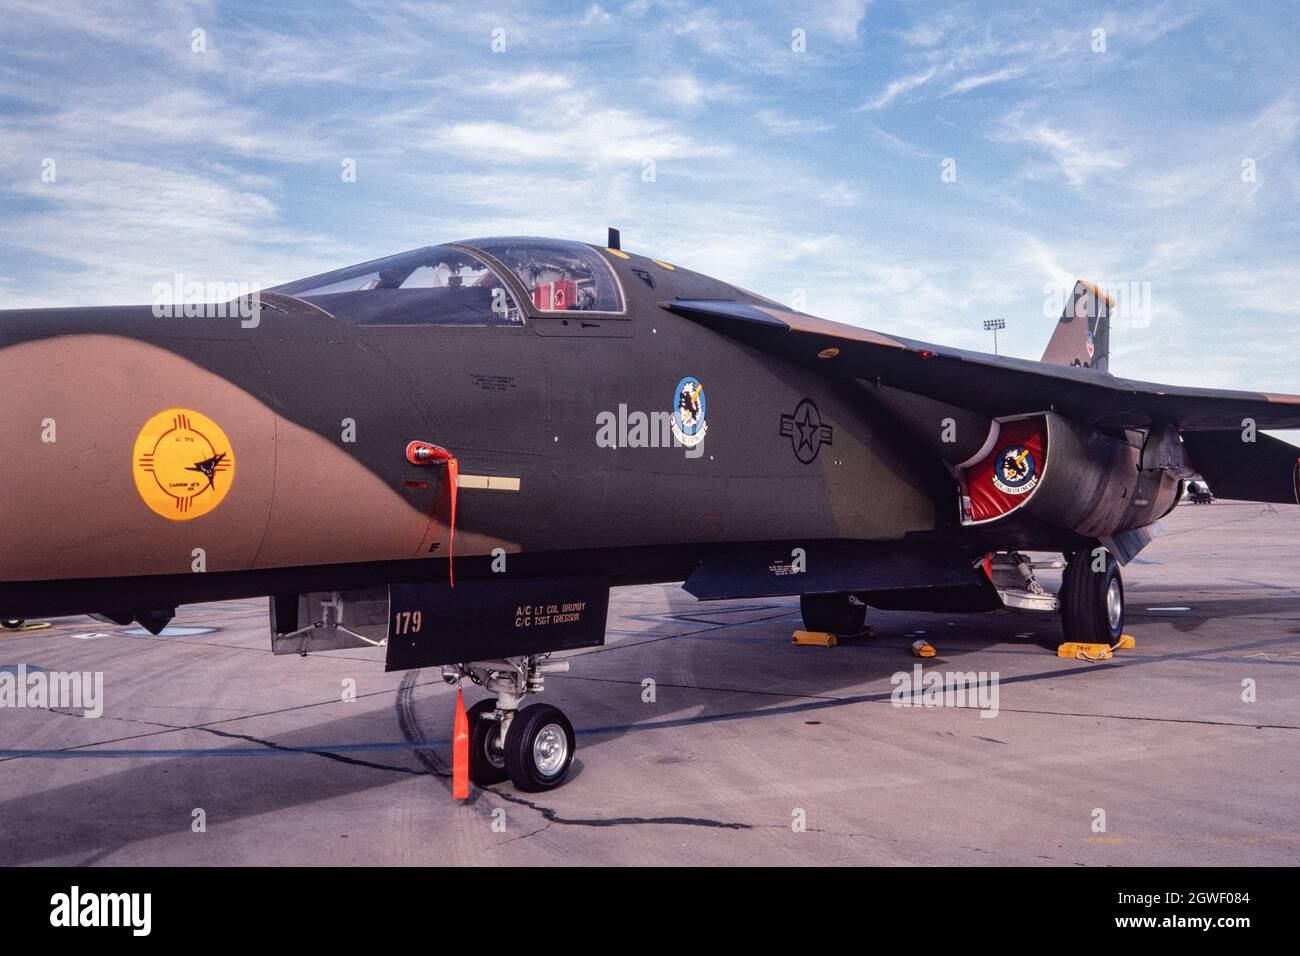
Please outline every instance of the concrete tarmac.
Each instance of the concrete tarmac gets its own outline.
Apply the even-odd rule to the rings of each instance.
[[[571,673],[550,678],[540,699],[564,708],[580,734],[571,780],[548,794],[520,794],[507,783],[453,801],[448,774],[454,694],[435,669],[385,675],[381,649],[278,658],[271,656],[265,600],[184,607],[165,636],[69,617],[39,631],[0,632],[0,669],[103,672],[105,712],[95,720],[70,711],[0,708],[0,864],[22,864],[546,864],[732,864],[1295,865],[1300,859],[1300,508],[1222,502],[1178,507],[1157,539],[1126,571],[1128,627],[1138,646],[1105,663],[1058,659],[1061,629],[1054,615],[871,613],[877,636],[828,649],[790,644],[800,619],[794,598],[701,604],[673,585],[621,589],[613,592],[606,647],[570,653]],[[895,707],[891,677],[918,664],[928,672],[997,672],[998,707]],[[940,656],[922,663],[907,650],[919,634],[934,643]]]

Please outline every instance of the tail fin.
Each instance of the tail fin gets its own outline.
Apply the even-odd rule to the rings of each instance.
[[[1097,287],[1082,280],[1078,280],[1066,304],[1058,325],[1042,359],[1044,363],[1095,368],[1104,372],[1108,371],[1110,318],[1110,310],[1114,303],[1113,299]]]

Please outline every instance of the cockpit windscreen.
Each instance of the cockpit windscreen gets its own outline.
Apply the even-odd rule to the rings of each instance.
[[[271,291],[307,300],[345,321],[358,325],[523,325],[523,314],[507,286],[486,262],[468,250],[449,246],[431,246],[274,287]]]
[[[608,262],[590,246],[577,242],[529,237],[494,237],[466,241],[466,245],[482,251],[512,271],[532,298],[534,307],[543,312],[585,311],[589,312],[624,313],[624,302],[621,287]]]

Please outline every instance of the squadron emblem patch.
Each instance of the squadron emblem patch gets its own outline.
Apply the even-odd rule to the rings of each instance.
[[[226,435],[214,421],[195,411],[173,408],[157,413],[143,426],[136,439],[133,458],[133,475],[136,487],[144,503],[154,512],[171,520],[189,520],[209,513],[221,503],[233,482],[235,467],[233,450]]]
[[[689,448],[697,445],[704,439],[707,429],[707,412],[705,392],[701,383],[693,376],[686,376],[680,380],[676,387],[671,422],[671,429],[674,436],[682,445]]]
[[[1037,463],[1032,452],[1023,446],[1012,446],[1003,450],[999,455],[993,472],[992,481],[996,488],[1003,493],[1013,495],[1025,495],[1036,487],[1040,477],[1037,471]]]

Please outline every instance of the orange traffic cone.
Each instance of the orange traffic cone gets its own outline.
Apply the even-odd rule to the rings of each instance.
[[[453,798],[458,799],[467,799],[469,795],[469,750],[470,738],[467,714],[464,704],[462,691],[458,688],[454,723],[453,746]]]

